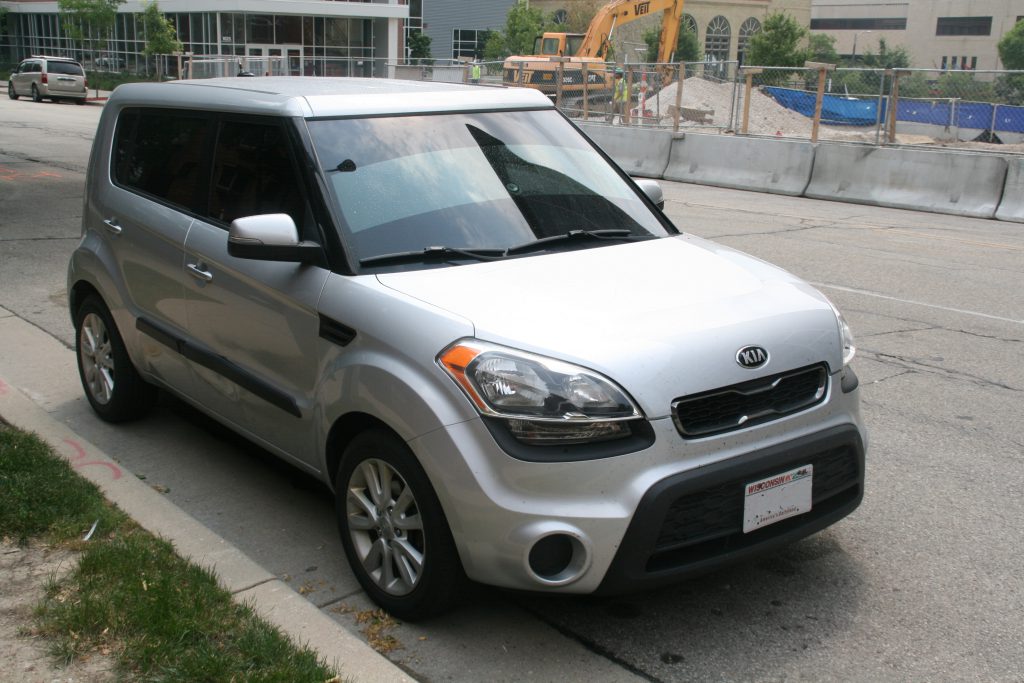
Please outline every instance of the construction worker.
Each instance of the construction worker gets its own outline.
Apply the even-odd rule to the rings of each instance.
[[[481,76],[481,67],[479,61],[474,61],[472,64],[470,74],[470,84],[479,84]]]
[[[615,118],[617,115],[623,124],[628,123],[627,114],[630,96],[629,91],[622,68],[616,68],[614,75],[612,104],[613,102],[612,117],[612,123],[615,124]]]

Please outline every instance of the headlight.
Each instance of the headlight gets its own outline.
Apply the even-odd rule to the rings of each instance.
[[[838,308],[833,303],[829,302],[836,317],[838,325],[840,330],[843,347],[843,363],[844,367],[850,363],[856,354],[856,348],[851,328]]]
[[[572,364],[474,340],[463,340],[445,349],[438,357],[438,363],[457,383],[482,414],[503,419],[514,436],[521,441],[535,445],[587,443],[629,436],[631,431],[628,421],[641,418],[641,414],[630,398],[610,380],[593,371]]]

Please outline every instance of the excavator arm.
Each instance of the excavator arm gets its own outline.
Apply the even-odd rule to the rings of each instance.
[[[591,23],[576,56],[592,57],[605,59],[612,35],[616,27],[648,16],[658,11],[664,11],[659,47],[658,60],[662,64],[671,61],[678,37],[682,16],[683,0],[615,0],[600,8]]]

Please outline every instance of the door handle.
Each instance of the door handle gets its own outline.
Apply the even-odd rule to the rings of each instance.
[[[122,226],[117,223],[116,218],[104,219],[103,222],[106,227],[108,231],[116,235],[121,234],[123,230]]]
[[[186,266],[192,276],[201,281],[206,282],[211,282],[213,279],[213,274],[205,269],[205,264],[197,263],[190,263]]]

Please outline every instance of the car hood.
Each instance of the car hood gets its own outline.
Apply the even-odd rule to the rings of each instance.
[[[472,321],[477,338],[584,365],[611,378],[631,394],[650,418],[670,415],[670,404],[675,398],[825,361],[834,370],[841,367],[842,347],[836,318],[826,298],[804,282],[782,270],[735,250],[687,235],[660,239],[461,266],[377,275],[383,285]],[[737,364],[737,350],[748,345],[758,345],[769,351],[769,363],[754,371]]]

